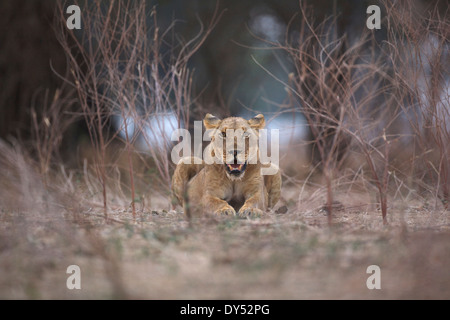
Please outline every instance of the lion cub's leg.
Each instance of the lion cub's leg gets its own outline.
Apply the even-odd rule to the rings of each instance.
[[[263,193],[265,192],[262,178],[252,180],[248,181],[243,187],[243,193],[245,200],[244,204],[240,209],[238,213],[239,217],[245,217],[249,216],[254,217],[258,217],[263,215],[263,210],[267,209],[266,208],[266,201],[267,195]]]
[[[234,208],[226,201],[223,199],[228,199],[232,195],[233,189],[232,183],[226,176],[221,165],[217,166],[205,166],[205,179],[203,187],[203,203],[204,211],[210,213],[217,215],[236,215]]]
[[[223,215],[234,216],[237,214],[236,213],[233,207],[229,205],[227,201],[223,200],[218,197],[208,194],[207,193],[204,197],[204,208],[209,211],[216,215]]]
[[[251,216],[261,216],[267,208],[271,208],[279,201],[281,190],[281,174],[279,170],[275,165],[271,164],[276,173],[272,175],[268,175],[260,176],[259,179],[248,179],[243,188],[243,193],[246,201],[237,214],[242,217]]]
[[[261,196],[257,195],[252,195],[249,199],[245,201],[244,205],[239,209],[238,216],[241,217],[258,217],[262,216],[264,212],[259,208],[261,207],[265,209],[264,207],[259,204],[263,201]]]

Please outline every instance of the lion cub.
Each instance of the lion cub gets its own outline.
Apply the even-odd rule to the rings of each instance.
[[[273,164],[264,165],[260,163],[258,146],[259,132],[265,125],[264,115],[260,114],[249,120],[238,117],[231,117],[221,120],[211,114],[207,114],[204,119],[205,128],[210,130],[211,142],[205,150],[205,155],[210,156],[209,161],[196,159],[200,164],[193,164],[194,157],[184,158],[179,161],[172,178],[172,190],[175,197],[183,206],[185,214],[189,216],[198,216],[204,213],[211,213],[217,215],[237,215],[241,217],[252,216],[259,216],[268,208],[272,208],[279,200],[281,188],[281,175],[278,168]],[[261,167],[274,169],[275,175],[261,175]],[[232,139],[226,139],[232,135]]]

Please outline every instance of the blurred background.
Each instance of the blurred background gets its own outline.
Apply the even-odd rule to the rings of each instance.
[[[305,27],[304,10],[313,26],[321,25],[337,61],[348,54],[366,32],[367,6],[374,4],[380,4],[382,19],[386,14],[386,7],[381,2],[352,0],[316,1],[236,0],[220,1],[184,0],[145,1],[148,25],[154,23],[164,40],[160,43],[157,69],[161,77],[170,73],[174,80],[178,75],[168,69],[181,51],[179,43],[198,44],[182,65],[188,77],[180,77],[172,82],[164,108],[145,112],[145,124],[140,124],[129,114],[119,111],[102,116],[101,130],[105,136],[97,139],[98,131],[92,131],[92,118],[86,117],[86,107],[100,108],[104,103],[95,104],[94,97],[97,93],[103,94],[103,99],[119,100],[112,86],[74,90],[76,79],[90,70],[98,70],[100,77],[105,77],[113,62],[96,61],[92,67],[80,52],[89,47],[85,39],[95,35],[94,27],[96,18],[87,19],[85,15],[93,10],[81,0],[82,29],[60,36],[68,31],[61,28],[61,15],[68,17],[57,5],[62,4],[65,9],[72,2],[18,0],[0,2],[0,39],[0,139],[11,144],[18,142],[29,149],[30,156],[39,158],[42,173],[60,163],[77,168],[99,148],[115,150],[132,142],[138,151],[155,159],[167,150],[155,145],[157,138],[164,137],[169,141],[171,132],[178,127],[192,128],[193,121],[202,120],[207,111],[223,118],[230,115],[248,118],[258,113],[264,113],[269,128],[280,128],[282,165],[289,178],[304,178],[314,164],[325,165],[324,150],[338,150],[331,152],[339,162],[351,143],[344,139],[330,145],[336,133],[336,125],[327,124],[321,154],[315,146],[319,136],[310,130],[315,117],[305,120],[304,108],[306,104],[321,104],[309,97],[321,93],[318,84],[304,82],[295,51],[308,37]],[[425,56],[421,69],[422,75],[416,75],[415,85],[425,88],[429,77],[439,90],[427,96],[441,97],[441,102],[433,104],[447,111],[449,81],[448,72],[448,35],[440,31],[443,39],[437,37],[431,32],[419,39],[417,53]],[[398,110],[398,101],[386,103],[383,94],[367,104],[367,120],[380,116],[380,109],[386,108],[394,110],[387,126],[385,119],[373,127],[372,138],[380,137],[384,131],[395,135],[402,144],[411,145],[410,137],[414,130],[404,124],[409,121]],[[406,9],[413,22],[415,15],[426,17],[429,12],[441,16],[445,25],[448,18],[448,2],[416,0],[395,4]],[[382,45],[392,31],[393,39],[402,39],[402,32],[390,17],[380,30],[374,30],[372,43],[364,42],[363,47],[372,50],[370,58],[387,56]],[[147,174],[156,168],[168,185],[173,164],[157,167],[161,160],[145,165]],[[353,105],[366,99],[367,91],[384,85],[382,80],[355,91]],[[338,93],[336,98],[323,97],[322,105],[331,101],[328,112],[338,117],[333,103],[340,104]],[[293,96],[287,85],[300,83],[303,90],[301,99]],[[118,72],[124,72],[129,52],[125,51],[116,64]],[[393,59],[385,59],[385,75],[395,74]],[[182,81],[186,81],[186,92],[178,97],[175,88]],[[133,98],[142,105],[148,104],[150,97],[139,97],[137,92]],[[426,93],[416,92],[415,97],[404,103],[412,105]],[[431,65],[431,59],[438,50],[440,64]],[[130,77],[135,76],[141,62],[135,61]],[[109,2],[97,2],[101,11],[106,12]],[[139,2],[117,2],[130,9]],[[317,56],[319,45],[312,43],[311,52]],[[142,54],[153,55],[151,46],[142,50]],[[336,72],[338,85],[346,75]],[[123,92],[135,92],[137,87],[123,88]],[[146,38],[152,39],[154,30],[150,27]],[[356,169],[363,162],[354,155]],[[148,64],[145,71],[152,72],[153,65]],[[97,143],[101,140],[107,143],[101,148]],[[327,68],[327,74],[333,76],[333,69]],[[136,131],[146,138],[134,137]],[[111,158],[121,158],[113,152]],[[88,97],[83,97],[83,92],[89,92]],[[395,93],[395,88],[385,92]],[[433,72],[441,74],[433,78]],[[405,53],[398,51],[398,57]]]
[[[237,0],[224,1],[178,0],[163,1],[146,1],[149,9],[156,5],[159,27],[163,30],[176,20],[175,32],[186,39],[193,38],[200,28],[200,23],[208,21],[218,6],[222,16],[204,43],[189,61],[189,68],[194,70],[194,96],[200,97],[191,120],[202,120],[206,110],[223,117],[231,115],[249,117],[257,112],[263,112],[269,120],[287,99],[285,88],[273,76],[285,81],[294,67],[288,56],[280,50],[266,50],[269,46],[265,41],[282,43],[285,39],[289,22],[294,31],[298,22],[299,1],[281,1],[267,0],[263,1]],[[26,139],[31,136],[31,107],[39,109],[47,95],[61,87],[63,81],[55,73],[65,74],[67,66],[65,54],[55,35],[54,25],[56,1],[40,1],[20,0],[12,2],[2,1],[0,5],[2,16],[0,23],[0,71],[1,76],[0,111],[0,138],[19,137]],[[316,19],[320,20],[334,13],[338,18],[339,34],[361,32],[365,25],[366,15],[365,11],[370,1],[349,0],[345,1],[305,1],[313,8]],[[273,122],[271,127],[282,129],[296,127],[295,135],[302,138],[306,133],[301,114],[286,114]],[[83,134],[87,134],[82,118],[63,135],[70,145],[69,152],[74,151]],[[257,63],[261,64],[275,76],[270,75]]]

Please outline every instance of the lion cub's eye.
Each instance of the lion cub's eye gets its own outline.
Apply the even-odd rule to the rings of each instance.
[[[221,132],[219,131],[218,135],[220,136],[218,137],[225,138],[226,136],[226,132]]]

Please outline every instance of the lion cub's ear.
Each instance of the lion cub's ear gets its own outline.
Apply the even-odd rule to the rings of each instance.
[[[254,129],[260,129],[264,128],[265,124],[265,119],[263,115],[261,114],[259,114],[253,118],[249,120],[248,121],[249,125]]]
[[[203,121],[206,129],[212,129],[217,128],[220,124],[221,120],[214,116],[208,113],[205,117]]]

